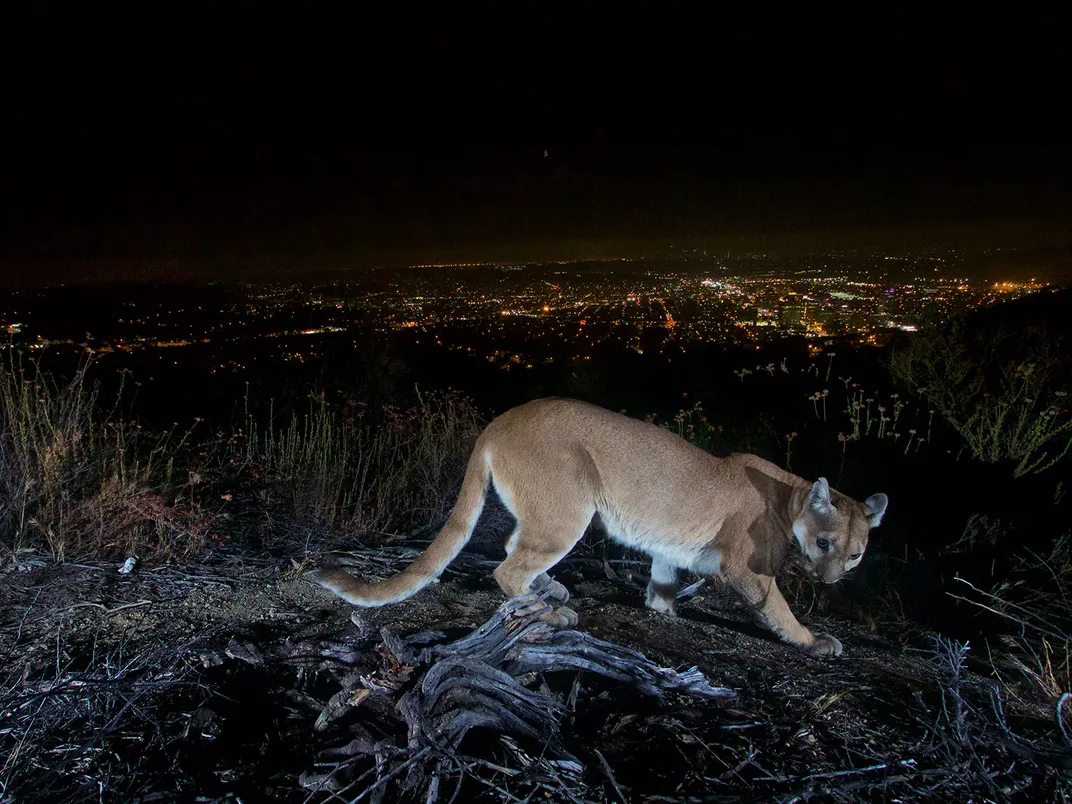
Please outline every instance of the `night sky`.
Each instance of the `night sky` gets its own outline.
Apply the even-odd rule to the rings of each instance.
[[[262,11],[206,16],[8,18],[2,21],[5,93],[1,258],[7,283],[92,278],[266,277],[279,270],[480,260],[631,256],[692,242],[728,249],[827,248],[870,242],[1029,246],[1067,251],[1072,217],[1066,17],[784,17],[770,8],[760,18],[580,12],[574,6],[523,2],[505,16],[472,13],[435,16],[415,8],[334,18],[266,16]]]

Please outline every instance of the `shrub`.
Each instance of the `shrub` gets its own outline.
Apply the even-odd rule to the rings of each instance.
[[[1062,383],[1065,368],[1060,339],[1050,338],[1039,328],[1016,333],[1000,327],[974,327],[963,317],[945,328],[919,334],[892,355],[890,369],[895,377],[929,402],[960,435],[975,458],[990,463],[1011,459],[1017,462],[1013,472],[1016,477],[1044,471],[1062,459],[1072,446],[1072,421],[1063,405],[1068,390]]]

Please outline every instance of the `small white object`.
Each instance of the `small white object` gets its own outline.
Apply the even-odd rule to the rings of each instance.
[[[119,567],[118,572],[121,574],[130,574],[135,568],[138,562],[137,556],[132,556],[127,558],[123,564]]]

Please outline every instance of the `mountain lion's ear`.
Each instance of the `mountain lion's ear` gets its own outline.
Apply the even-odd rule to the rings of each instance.
[[[822,514],[827,514],[833,512],[833,507],[830,496],[830,489],[826,478],[820,477],[813,485],[808,497],[808,505],[816,512]]]
[[[877,527],[881,522],[888,505],[888,498],[886,494],[880,493],[871,496],[863,503],[868,520],[871,527]]]

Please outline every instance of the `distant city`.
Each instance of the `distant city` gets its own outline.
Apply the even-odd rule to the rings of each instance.
[[[66,307],[55,308],[49,300],[65,289],[11,292],[0,320],[12,343],[38,354],[88,345],[96,354],[139,353],[165,363],[177,363],[185,351],[197,351],[197,362],[210,374],[263,370],[268,361],[304,362],[317,360],[328,341],[352,340],[354,349],[378,333],[391,333],[427,350],[460,353],[511,372],[541,364],[589,361],[600,349],[617,348],[660,353],[684,352],[698,344],[746,345],[795,336],[810,339],[847,338],[861,344],[881,344],[892,332],[922,330],[960,312],[1031,294],[1048,286],[1037,281],[986,281],[967,275],[953,255],[830,254],[792,260],[757,254],[719,261],[702,255],[690,260],[418,266],[264,284],[212,285],[203,289],[116,291],[81,310],[76,302],[83,292],[68,288]]]

